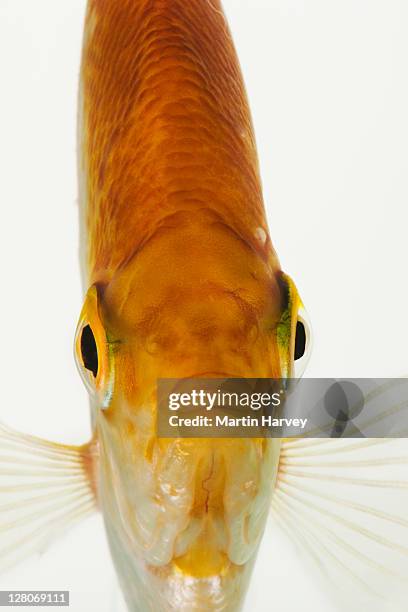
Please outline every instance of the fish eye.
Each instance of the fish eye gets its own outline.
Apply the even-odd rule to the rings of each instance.
[[[293,359],[294,378],[297,378],[303,375],[311,355],[312,341],[311,326],[306,312],[302,306],[298,311],[295,332]]]
[[[281,377],[289,379],[296,379],[302,376],[306,368],[311,354],[312,346],[312,336],[311,325],[309,319],[294,283],[288,275],[281,273],[278,278],[282,289],[283,305],[281,317],[277,327],[277,340],[281,370]]]
[[[75,358],[78,370],[83,381],[87,389],[90,394],[99,396],[101,405],[105,406],[107,402],[106,396],[110,396],[112,372],[112,364],[109,354],[109,346],[104,326],[99,315],[98,298],[98,293],[97,288],[93,286],[88,291],[78,324],[75,337]]]
[[[294,360],[297,361],[303,357],[305,353],[306,349],[306,332],[305,327],[303,321],[299,320],[296,323],[295,342]]]
[[[77,328],[75,339],[75,359],[79,373],[89,393],[93,395],[98,392],[103,382],[104,361],[103,350],[103,341],[96,323],[92,317],[85,316],[81,318]]]
[[[98,370],[98,352],[95,337],[91,328],[89,324],[82,329],[80,345],[83,366],[93,374],[94,378],[98,377],[97,376]]]

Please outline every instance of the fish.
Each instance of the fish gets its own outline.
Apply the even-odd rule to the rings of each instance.
[[[101,513],[118,578],[129,612],[241,611],[269,517],[325,574],[340,573],[344,582],[358,583],[363,595],[353,603],[387,601],[372,591],[367,572],[387,577],[386,588],[402,603],[406,594],[407,481],[394,475],[407,463],[406,444],[395,458],[395,441],[306,440],[271,438],[160,438],[157,434],[157,383],[158,379],[257,378],[286,379],[303,375],[312,346],[311,325],[294,282],[282,270],[272,243],[263,198],[254,132],[242,74],[228,25],[219,0],[89,0],[86,13],[78,104],[78,160],[81,260],[84,300],[75,335],[74,351],[79,373],[89,393],[93,439],[80,446],[58,444],[0,426],[0,543],[0,569],[4,570],[42,550],[70,528],[96,512]],[[388,510],[359,498],[365,490],[379,492],[380,506],[387,493]],[[341,557],[345,553],[361,565],[356,569]],[[381,550],[371,557],[365,542]],[[359,545],[353,544],[350,534],[359,537]],[[395,493],[401,501],[396,512]]]

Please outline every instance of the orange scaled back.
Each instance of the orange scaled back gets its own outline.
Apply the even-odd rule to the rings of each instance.
[[[86,178],[82,195],[88,239],[85,256],[91,282],[106,280],[146,242],[166,216],[180,210],[197,212],[208,207],[256,248],[262,248],[274,262],[274,256],[267,234],[254,139],[248,106],[238,62],[229,31],[218,0],[90,0],[86,23],[83,59],[80,113],[83,123],[81,133],[81,172]],[[257,228],[266,229],[264,245],[257,240]]]

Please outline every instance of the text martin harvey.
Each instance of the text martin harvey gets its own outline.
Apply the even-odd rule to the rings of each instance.
[[[218,427],[281,427],[291,428],[290,427],[305,429],[308,419],[292,418],[288,419],[284,418],[274,418],[271,416],[260,415],[256,417],[242,416],[244,417],[232,417],[227,415],[223,416],[216,415],[215,417],[201,416],[196,416],[191,418],[172,415],[169,419],[170,426],[175,427],[211,427],[214,425]]]

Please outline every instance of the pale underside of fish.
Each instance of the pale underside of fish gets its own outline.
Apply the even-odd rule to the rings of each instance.
[[[218,0],[89,0],[85,29],[79,100],[79,161],[82,263],[85,298],[75,340],[77,365],[90,393],[94,438],[81,447],[56,444],[0,427],[0,568],[5,569],[43,548],[69,527],[98,510],[103,514],[112,556],[129,611],[199,610],[232,611],[241,610],[268,516],[314,564],[323,588],[328,588],[338,609],[405,610],[408,579],[408,446],[405,440],[158,439],[156,432],[156,383],[158,378],[211,377],[285,377],[301,374],[298,368],[310,347],[306,316],[293,282],[283,274],[272,246],[262,198],[255,143],[244,86],[230,34]],[[297,355],[296,332],[299,322],[307,328],[304,355]],[[273,575],[269,587],[273,606]]]

